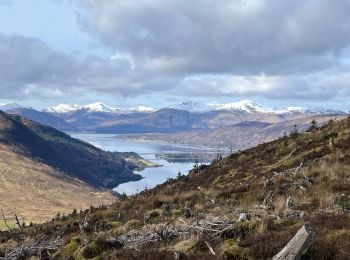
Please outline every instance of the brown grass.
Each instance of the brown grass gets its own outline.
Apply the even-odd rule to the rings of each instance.
[[[16,213],[20,219],[28,224],[32,221],[35,222],[42,222],[52,219],[58,212],[66,214],[71,213],[74,208],[79,210],[87,208],[91,205],[109,204],[114,201],[113,197],[110,193],[98,191],[90,187],[84,183],[75,179],[66,177],[61,173],[54,169],[48,166],[19,155],[9,150],[6,146],[0,145],[0,207],[4,209],[7,218],[12,219]]]

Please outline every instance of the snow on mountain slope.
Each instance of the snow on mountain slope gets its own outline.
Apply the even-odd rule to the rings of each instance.
[[[43,110],[44,112],[55,113],[68,113],[73,112],[81,108],[77,105],[63,104],[59,104],[59,105],[47,108]]]
[[[117,112],[121,109],[115,108],[113,108],[104,104],[101,102],[97,102],[95,103],[89,104],[81,107],[80,109],[84,109],[89,111],[90,112],[105,112],[110,113]]]
[[[30,108],[16,103],[8,103],[6,104],[0,104],[0,110],[2,110],[6,112],[7,111],[8,111],[21,108]]]
[[[288,107],[284,108],[275,108],[267,107],[250,100],[241,100],[243,101],[222,104],[210,103],[184,102],[166,107],[169,109],[175,109],[188,111],[194,113],[202,113],[212,111],[229,111],[237,113],[269,113],[281,115],[286,114],[345,114],[345,112],[343,111],[321,108]],[[70,113],[82,110],[89,112],[98,112],[122,114],[133,113],[149,113],[157,111],[154,108],[145,106],[139,106],[128,108],[119,108],[106,105],[101,102],[94,103],[82,106],[75,105],[63,104],[45,109],[42,111],[53,113]]]
[[[222,104],[214,104],[212,103],[206,104],[191,102],[186,102],[179,104],[174,105],[167,107],[170,108],[184,110],[195,113],[207,112],[212,111],[228,111],[246,113],[270,113],[282,115],[285,114],[345,114],[345,111],[336,110],[321,108],[312,108],[296,107],[276,108],[272,108],[261,105],[251,100],[242,100],[242,101],[230,103]]]
[[[75,112],[80,110],[84,110],[91,113],[94,112],[115,113],[119,114],[132,113],[144,113],[153,112],[156,110],[152,107],[140,106],[129,108],[121,108],[111,107],[101,102],[96,102],[94,103],[82,106],[76,105],[62,104],[44,109],[43,111],[45,112],[62,114]]]
[[[172,109],[176,109],[183,110],[191,112],[207,112],[213,110],[214,110],[212,105],[208,104],[204,104],[195,102],[184,102],[182,103],[173,105],[166,107]]]
[[[251,113],[255,112],[258,113],[269,113],[273,111],[273,109],[266,107],[263,106],[254,102],[251,100],[243,100],[241,101],[232,103],[224,104],[213,104],[214,107],[215,105],[215,110],[224,110],[239,111]]]

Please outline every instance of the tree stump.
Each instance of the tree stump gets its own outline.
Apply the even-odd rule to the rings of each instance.
[[[273,260],[296,260],[300,259],[302,255],[306,252],[316,238],[316,232],[314,228],[311,224],[306,223],[297,233],[293,238],[278,254],[273,257]]]

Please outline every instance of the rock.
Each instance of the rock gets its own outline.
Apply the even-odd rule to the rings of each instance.
[[[239,216],[238,222],[239,221],[244,222],[245,221],[249,221],[251,219],[251,215],[248,213],[241,213]]]
[[[285,217],[289,219],[302,218],[305,216],[305,212],[303,211],[290,211],[286,213],[285,216]]]

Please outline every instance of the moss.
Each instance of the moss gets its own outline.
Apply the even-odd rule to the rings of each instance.
[[[0,231],[4,231],[8,230],[8,229],[4,221],[2,220],[0,220]],[[7,225],[12,229],[17,228],[17,225],[13,222],[11,222],[7,221]]]
[[[226,258],[235,259],[239,259],[243,260],[246,259],[250,259],[249,254],[249,250],[246,248],[240,247],[236,245],[235,246],[231,246],[225,250],[224,255]]]
[[[182,216],[183,214],[181,209],[175,209],[177,210],[173,210],[172,213],[172,219],[175,220]]]
[[[161,210],[157,209],[155,210],[154,210],[150,212],[145,215],[145,222],[148,224],[158,224],[161,220]]]
[[[128,230],[135,229],[139,227],[140,227],[141,224],[140,221],[134,219],[129,221],[123,226]]]
[[[219,259],[223,258],[224,259],[251,259],[249,255],[249,249],[247,248],[238,246],[237,241],[236,239],[228,239],[224,241],[223,242],[220,246],[220,250],[222,257]]]
[[[170,251],[179,252],[186,252],[190,250],[195,244],[196,243],[195,240],[191,239],[187,239],[189,240],[184,240],[172,245],[167,247],[166,249]]]
[[[72,239],[70,243],[65,246],[60,253],[60,258],[64,259],[68,259],[72,257],[77,250],[79,249],[80,245],[76,240]]]
[[[94,240],[88,244],[88,245],[84,247],[81,253],[84,258],[91,258],[95,257],[99,255],[101,251],[101,248],[99,248],[97,242]]]
[[[112,228],[117,228],[122,226],[123,224],[121,222],[117,221],[113,221],[106,223]]]

